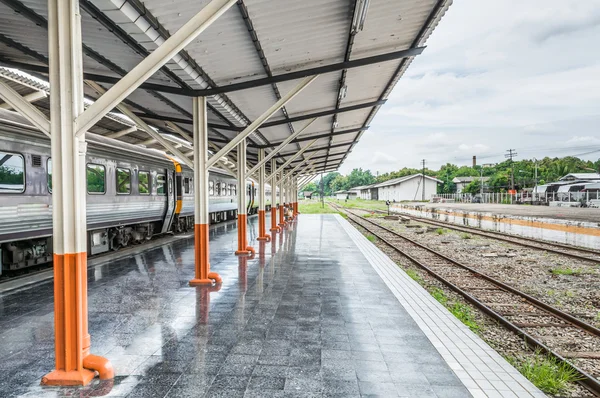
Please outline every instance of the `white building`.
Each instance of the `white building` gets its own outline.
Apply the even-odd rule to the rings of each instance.
[[[462,193],[465,187],[469,184],[474,181],[481,181],[485,184],[488,180],[489,182],[490,177],[482,177],[479,176],[475,177],[455,177],[452,181],[456,186],[456,193],[458,194]]]
[[[342,190],[334,192],[335,198],[341,200],[352,199],[356,199],[358,195],[356,191],[351,191]]]
[[[377,188],[377,199],[384,201],[403,201],[422,200],[423,194],[423,184],[425,188],[425,200],[428,200],[437,193],[437,185],[444,182],[433,177],[425,176],[424,179],[422,174],[415,174],[390,180],[375,185],[371,188]]]

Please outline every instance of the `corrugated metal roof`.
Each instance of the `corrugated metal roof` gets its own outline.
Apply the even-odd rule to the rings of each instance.
[[[377,188],[394,185],[396,185],[414,178],[418,177],[422,177],[423,174],[419,173],[418,174],[414,174],[389,180],[373,185],[372,187]],[[436,181],[438,183],[442,183],[444,182],[440,180],[429,176],[425,176],[427,179]]]
[[[423,44],[450,5],[452,0],[371,0],[364,29],[351,38],[350,34],[355,2],[344,0],[304,0],[300,2],[285,0],[243,0],[229,10],[154,76],[151,82],[176,87],[182,86],[197,89],[221,86],[294,71],[416,47]],[[206,5],[210,0],[80,0],[82,4],[82,23],[83,41],[89,54],[84,56],[84,71],[113,76],[129,70]],[[274,116],[271,120],[280,120],[327,110],[386,99],[396,82],[411,63],[412,57],[323,75]],[[47,2],[43,0],[10,0],[20,8],[19,13],[0,2],[0,32],[7,40],[0,40],[0,59],[39,65],[47,58],[46,28],[38,19],[47,17]],[[237,133],[231,127],[242,128],[261,114],[277,100],[277,91],[283,95],[296,85],[298,81],[287,81],[209,97],[209,123],[225,127],[213,129],[208,135],[216,140],[231,139]],[[156,115],[146,119],[165,131],[165,122],[156,119],[166,118],[183,121],[177,125],[191,132],[191,98],[174,94],[157,93],[138,88],[127,100],[139,113]],[[334,116],[323,116],[306,131],[307,136],[368,126],[379,106],[339,114],[333,126]],[[361,133],[350,133],[320,140],[313,147],[337,146],[327,151],[334,160],[327,161],[326,167],[338,165],[343,161],[337,155],[348,154]],[[284,124],[261,129],[251,137],[253,143],[280,142],[291,134],[290,125]],[[121,138],[126,141],[146,140],[144,134],[134,133]],[[286,148],[285,153],[306,145],[307,140]],[[341,83],[346,86],[346,95],[338,101]],[[299,130],[307,121],[293,122],[293,130]],[[8,39],[18,43],[21,47],[9,46]],[[109,132],[105,125],[97,131]],[[123,126],[113,125],[115,131]]]

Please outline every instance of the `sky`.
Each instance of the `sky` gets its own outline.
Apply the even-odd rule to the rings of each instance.
[[[600,156],[600,0],[505,0],[493,2],[478,0],[455,0],[426,44],[426,50],[415,59],[371,124],[340,169],[343,175],[358,167],[381,173],[408,167],[420,168],[421,159],[426,159],[429,168],[435,169],[446,163],[471,165],[473,155],[477,155],[479,164],[502,162],[507,149],[516,149],[518,159],[578,155],[583,159],[597,160]]]

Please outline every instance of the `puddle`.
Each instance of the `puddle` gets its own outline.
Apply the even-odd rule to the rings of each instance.
[[[600,229],[596,223],[564,220],[541,217],[530,217],[482,212],[471,212],[462,210],[419,206],[397,205],[394,209],[419,217],[447,222],[459,225],[475,227],[516,235],[596,249],[600,249]]]

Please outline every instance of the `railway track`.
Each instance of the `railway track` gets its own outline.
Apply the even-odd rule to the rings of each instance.
[[[491,231],[485,231],[478,228],[461,226],[451,223],[428,219],[411,215],[412,214],[393,212],[397,214],[408,216],[413,219],[420,222],[431,225],[491,238],[538,250],[542,250],[553,253],[570,257],[589,262],[600,263],[600,251],[553,242],[546,241],[499,232]],[[387,212],[376,210],[363,210],[380,214],[387,214]]]
[[[600,397],[600,329],[497,280],[407,237],[400,234],[373,221],[357,215],[352,211],[334,206],[339,210],[345,212],[351,221],[368,231],[403,257],[424,270],[508,329],[519,335],[530,348],[539,349],[573,368],[580,378],[578,382],[595,395]]]

